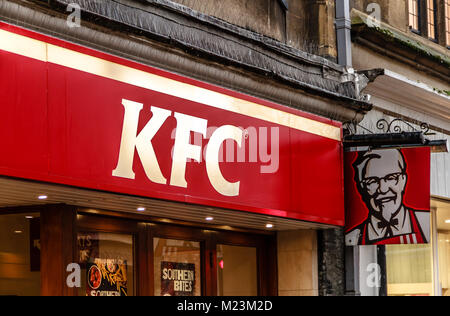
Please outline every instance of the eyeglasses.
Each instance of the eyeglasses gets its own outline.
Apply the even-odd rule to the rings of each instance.
[[[380,187],[381,181],[384,181],[388,186],[393,185],[397,185],[399,181],[400,176],[404,175],[404,173],[394,173],[386,176],[382,178],[375,177],[371,177],[363,180],[361,182],[367,189],[371,191],[375,191]]]

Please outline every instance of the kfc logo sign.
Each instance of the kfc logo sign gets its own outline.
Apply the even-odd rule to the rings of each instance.
[[[346,187],[347,224],[346,239],[346,245],[417,244],[429,243],[430,237],[430,148],[412,148],[410,149],[401,149],[379,150],[347,154]]]
[[[0,172],[2,176],[56,184],[142,198],[204,206],[336,226],[345,225],[344,212],[342,123],[301,111],[291,106],[283,105],[135,62],[8,24],[0,21],[0,85],[3,89],[0,111],[0,130],[5,137],[0,139],[0,148],[8,148],[8,153],[0,156]],[[411,204],[415,209],[422,210],[423,206]],[[23,115],[25,109],[29,115]]]
[[[187,188],[188,184],[185,177],[187,160],[191,159],[200,162],[202,153],[202,147],[190,143],[190,132],[196,132],[206,137],[208,121],[200,118],[152,106],[150,109],[153,116],[139,134],[137,134],[140,113],[143,108],[143,104],[123,99],[122,104],[125,110],[120,151],[117,166],[112,175],[116,177],[135,179],[135,174],[133,170],[134,154],[136,148],[146,175],[150,181],[159,184],[169,184],[176,187]],[[222,145],[226,140],[233,140],[241,147],[243,136],[243,130],[235,126],[225,125],[215,130],[209,140],[205,153],[206,171],[210,182],[216,191],[225,196],[239,196],[240,181],[231,183],[225,179],[221,172],[219,165],[219,152]],[[151,141],[166,121],[173,114],[177,122],[175,141],[172,160],[171,176],[168,180],[163,175]]]

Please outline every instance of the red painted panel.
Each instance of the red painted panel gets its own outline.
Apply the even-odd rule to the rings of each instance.
[[[31,59],[24,60],[11,53],[1,52],[0,65],[0,127],[1,143],[0,166],[17,169],[26,172],[46,173],[47,169],[48,140],[47,135],[47,108],[46,104],[47,92],[47,73],[45,64]]]
[[[17,177],[127,194],[221,207],[301,220],[342,226],[344,222],[342,159],[342,146],[340,142],[319,136],[157,92],[50,63],[39,61],[0,50],[0,95],[1,99],[0,116],[0,145],[0,174]],[[135,179],[116,178],[111,173],[117,166],[121,142],[124,114],[122,99],[143,103],[139,118],[138,135],[153,115],[149,108],[153,106],[172,111],[171,115],[156,134],[152,142],[162,173],[169,183],[172,164],[171,155],[177,123],[174,117],[175,112],[207,120],[209,128],[229,125],[245,128],[249,136],[244,142],[246,150],[245,162],[237,162],[237,152],[233,162],[221,162],[220,169],[225,179],[230,182],[240,181],[239,196],[224,196],[215,190],[207,174],[205,161],[187,163],[186,172],[187,188],[176,187],[169,184],[157,184],[150,181],[144,171],[140,156],[135,151],[133,168]],[[121,59],[4,24],[0,24],[1,28],[73,50],[218,92],[340,127],[339,123],[217,87]],[[258,155],[256,160],[249,148],[255,134]],[[279,146],[279,156],[267,162],[265,154],[276,152]],[[199,138],[203,150],[210,140]],[[273,134],[279,143],[269,142]],[[200,135],[191,134],[191,142]],[[261,141],[266,135],[269,140]]]
[[[291,145],[292,157],[292,193],[295,198],[292,202],[292,207],[302,212],[309,213],[313,210],[321,217],[328,216],[327,220],[331,221],[336,218],[344,218],[344,213],[343,206],[344,202],[343,179],[341,160],[342,148],[338,142],[329,139],[325,139],[306,133],[292,133],[292,141]],[[327,210],[325,213],[321,210]],[[314,221],[320,221],[319,218]]]

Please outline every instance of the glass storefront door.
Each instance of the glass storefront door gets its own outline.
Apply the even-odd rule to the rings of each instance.
[[[269,241],[273,242],[274,235],[257,235],[238,232],[206,230],[200,227],[150,223],[141,221],[83,214],[78,216],[77,251],[81,268],[81,286],[77,291],[77,295],[102,296],[148,295],[161,296],[242,296],[273,295],[274,291],[270,285],[275,284],[270,278],[276,275],[275,266],[267,263],[271,260],[262,260],[262,258],[276,258],[274,247],[267,247],[265,243]]]
[[[450,231],[443,231],[438,234],[439,259],[439,266],[440,270],[439,272],[440,280],[440,284],[442,291],[442,296],[450,296]]]
[[[100,232],[79,232],[77,238],[78,242],[79,262],[81,269],[81,286],[78,291],[78,295],[97,296],[130,296],[134,295],[134,244],[132,235]]]
[[[180,240],[157,238],[153,238],[153,245],[154,267],[154,292],[155,296],[201,296],[201,250],[200,243],[187,240]]]
[[[277,295],[276,276],[276,234],[271,232],[259,234],[245,231],[216,230],[183,222],[175,224],[157,223],[148,218],[126,214],[118,215],[113,212],[85,209],[64,205],[16,208],[0,216],[0,296],[66,295],[71,296],[225,296],[268,296]]]
[[[217,261],[218,265],[217,270],[217,283],[218,287],[217,291],[218,296],[258,296],[257,263],[257,251],[256,247],[249,247],[222,245],[217,245]]]
[[[33,296],[40,295],[41,278],[40,267],[40,217],[39,213],[23,213],[19,214],[0,215],[0,296]]]
[[[386,246],[386,259],[387,273],[388,295],[393,296],[433,296],[433,277],[432,268],[433,264],[432,247],[431,243],[423,245],[394,245]]]

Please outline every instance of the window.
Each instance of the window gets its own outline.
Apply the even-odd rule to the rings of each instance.
[[[95,296],[130,296],[134,295],[134,267],[133,260],[134,244],[132,235],[97,232],[80,232],[77,239],[78,241],[79,261],[82,271],[81,288],[79,290],[78,295]]]
[[[436,5],[435,0],[427,0],[427,25],[428,37],[433,40],[437,40],[436,31]]]
[[[104,217],[90,214],[77,214],[78,260],[81,269],[80,287],[72,294],[80,296],[213,296],[221,295],[272,296],[277,294],[276,281],[276,248],[269,246],[275,244],[276,235],[255,235],[246,233],[208,230],[194,227],[145,222],[131,219]],[[0,251],[0,274],[2,256]],[[16,292],[3,292],[8,295]]]
[[[423,245],[390,245],[386,246],[386,262],[387,278],[388,296],[433,296],[433,283],[432,266],[433,261],[431,244],[425,244]]]
[[[32,213],[30,214],[23,214],[1,215],[0,218],[0,296],[35,296],[40,295],[41,280],[40,265],[40,213]]]
[[[439,257],[439,270],[440,284],[442,288],[442,296],[450,296],[450,281],[449,283],[450,277],[450,231],[443,231],[438,234],[438,243],[439,251],[438,249]]]
[[[153,244],[154,246],[154,272],[155,288],[154,290],[155,296],[201,296],[201,274],[201,247],[199,242],[184,240],[178,240],[158,238],[154,238]]]
[[[409,0],[409,27],[413,30],[419,32],[420,25],[419,24],[419,0]]]
[[[257,249],[254,247],[247,247],[223,245],[217,245],[217,262],[218,266],[217,270],[218,274],[217,279],[217,292],[219,296],[258,296],[257,271]]]
[[[411,31],[424,37],[442,46],[450,47],[450,0],[408,0],[408,24]]]
[[[446,45],[449,46],[450,46],[450,0],[445,0],[445,21],[446,39]]]

